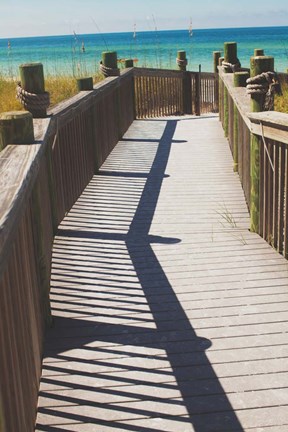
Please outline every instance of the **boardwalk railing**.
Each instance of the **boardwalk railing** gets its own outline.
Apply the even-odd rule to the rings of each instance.
[[[61,104],[51,111],[52,118],[34,121],[36,141],[30,145],[8,145],[0,154],[1,179],[0,240],[0,380],[0,431],[30,432],[34,429],[39,383],[41,372],[42,347],[45,322],[49,325],[51,321],[49,295],[51,258],[53,238],[58,225],[94,174],[134,119],[133,86],[133,71],[124,72],[121,77],[107,79],[92,91],[84,92]]]
[[[34,120],[36,142],[26,145],[8,145],[0,154],[1,183],[0,232],[0,432],[14,431],[29,432],[34,428],[36,408],[41,370],[42,347],[45,325],[51,325],[49,295],[52,247],[55,233],[59,224],[103,162],[135,118],[155,117],[178,114],[216,112],[218,108],[218,84],[214,74],[194,72],[164,71],[137,68],[127,70],[118,77],[109,78],[99,84],[91,91],[83,92],[55,107],[50,113],[51,118]],[[276,113],[266,113],[250,114],[249,98],[243,88],[234,88],[231,74],[224,74],[220,69],[219,94],[220,118],[229,141],[234,160],[234,167],[239,173],[247,201],[250,207],[250,136],[255,134],[261,137],[259,195],[259,233],[274,247],[287,258],[288,254],[288,138],[288,115]]]
[[[218,112],[218,98],[217,83],[214,73],[198,72],[185,72],[181,71],[134,68],[135,82],[135,109],[137,118],[147,118],[174,115],[193,114],[198,115],[210,112]]]
[[[269,112],[251,113],[250,98],[246,93],[246,89],[239,87],[235,88],[233,84],[233,74],[225,74],[220,67],[220,94],[219,98],[220,102],[219,112],[223,127],[229,141],[234,160],[234,166],[236,171],[238,170],[249,209],[251,205],[251,174],[250,141],[253,134],[260,137],[259,168],[259,217],[257,221],[258,228],[257,232],[270,244],[288,259],[288,137],[288,115],[276,112]]]
[[[59,224],[118,141],[123,135],[135,118],[213,111],[217,109],[214,74],[204,74],[137,69],[128,69],[118,77],[109,78],[99,84],[91,91],[83,92],[55,107],[50,113],[50,118],[34,120],[36,142],[26,145],[8,145],[0,154],[1,183],[0,226],[0,295],[1,299],[0,334],[0,406],[0,431],[31,432],[34,426],[41,368],[42,348],[45,325],[51,325],[49,294],[53,238]]]

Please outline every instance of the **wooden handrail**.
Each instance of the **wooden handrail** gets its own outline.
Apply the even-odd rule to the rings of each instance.
[[[34,128],[35,142],[23,145],[8,144],[0,154],[1,183],[0,196],[0,295],[2,304],[0,318],[0,397],[3,407],[4,432],[15,430],[29,432],[34,429],[38,390],[36,384],[40,378],[44,326],[51,322],[49,297],[52,245],[56,228],[112,149],[134,120],[134,86],[133,69],[122,72],[120,77],[106,79],[92,90],[83,92],[51,109],[49,118],[33,120]]]
[[[250,121],[250,129],[252,133],[261,136],[263,135],[265,138],[277,141],[288,145],[288,114],[272,111],[268,112],[252,113],[248,113],[247,116]]]
[[[288,141],[288,114],[274,111],[251,113],[250,98],[245,89],[240,87],[235,88],[233,84],[233,73],[224,73],[223,67],[219,67],[221,95],[220,99],[221,103],[220,110],[223,127],[227,134],[234,160],[234,164],[238,170],[249,208],[250,206],[250,192],[251,176],[253,172],[253,164],[250,160],[250,142],[254,136],[259,136],[260,153],[257,157],[260,167],[259,185],[257,189],[257,206],[259,206],[259,215],[255,224],[253,219],[253,225],[257,227],[256,232],[288,259],[288,175],[287,147]],[[281,74],[281,80],[288,80],[288,74]],[[224,91],[226,91],[226,106],[224,110]]]

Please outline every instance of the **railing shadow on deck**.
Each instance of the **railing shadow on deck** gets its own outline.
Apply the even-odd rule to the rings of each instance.
[[[108,430],[118,429],[130,431],[152,431],[167,430],[145,424],[145,420],[158,419],[181,427],[181,431],[191,430],[191,424],[196,432],[219,431],[239,432],[243,429],[205,352],[211,345],[210,341],[197,335],[153,250],[152,243],[174,244],[182,239],[153,236],[149,233],[161,188],[171,147],[178,144],[173,138],[177,124],[177,120],[168,120],[159,143],[143,139],[156,147],[154,161],[151,153],[152,169],[136,170],[143,165],[140,153],[135,172],[128,169],[119,171],[111,164],[108,170],[104,167],[100,174],[111,179],[122,179],[122,192],[115,199],[113,192],[115,182],[108,182],[103,189],[106,193],[110,191],[110,206],[107,211],[106,195],[100,192],[99,205],[106,222],[98,221],[99,231],[88,226],[95,208],[93,187],[84,192],[85,212],[78,219],[72,216],[64,227],[59,230],[54,252],[54,268],[58,256],[62,256],[62,270],[54,271],[54,285],[57,289],[54,298],[55,326],[49,333],[46,355],[50,359],[44,364],[41,397],[52,401],[51,405],[39,409],[37,431],[61,431],[61,426],[55,425],[65,421],[67,431],[70,423],[91,423]],[[82,281],[73,279],[73,259],[83,254],[82,269]],[[102,273],[97,278],[86,269],[90,259]],[[107,215],[112,215],[123,225],[123,229],[115,228],[107,222]],[[59,389],[77,390],[79,397],[51,391],[53,386]],[[137,184],[133,193],[127,195],[125,179]],[[42,423],[43,416],[59,419],[54,426]],[[72,362],[74,369],[69,366],[71,380],[67,379],[65,362]],[[138,358],[146,358],[147,368],[136,364]],[[61,313],[56,305],[64,302],[67,307]],[[82,354],[77,356],[68,350],[81,349]],[[141,407],[143,401],[152,401],[153,405]],[[81,316],[73,319],[73,312],[77,309]],[[94,379],[95,386],[87,383],[87,378]],[[96,315],[101,320],[90,323],[89,318],[95,320]],[[123,362],[120,357],[129,357],[129,361]],[[73,244],[72,257],[69,249],[69,244]],[[93,297],[93,306],[87,306]],[[130,138],[124,137],[123,141],[129,142]]]

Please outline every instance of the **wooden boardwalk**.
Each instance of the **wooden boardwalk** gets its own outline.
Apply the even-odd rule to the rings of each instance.
[[[51,295],[55,325],[48,334],[42,376],[36,431],[89,431],[254,432],[288,432],[288,263],[258,236],[249,232],[249,218],[238,175],[234,173],[229,147],[216,115],[197,118],[189,117],[135,121],[62,223],[55,241]]]

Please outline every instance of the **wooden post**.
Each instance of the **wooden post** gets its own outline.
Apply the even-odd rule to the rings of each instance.
[[[86,91],[93,90],[93,78],[91,77],[87,77],[85,78],[78,78],[77,81],[77,85],[78,91]]]
[[[121,73],[120,72],[118,68],[117,59],[117,52],[113,51],[107,51],[102,53],[102,63],[105,67],[113,69],[114,71],[118,69],[119,74]],[[121,136],[121,120],[120,122],[121,116],[120,93],[119,86],[117,89],[116,96],[116,102],[115,106],[117,118],[118,137],[120,140]],[[108,71],[108,75],[109,77],[109,73]],[[115,74],[111,74],[114,75],[115,77]]]
[[[251,57],[250,62],[250,69],[251,77],[255,77],[257,75],[261,74],[262,72],[273,71],[274,71],[274,57],[270,56],[259,56],[257,57]],[[256,94],[251,96],[251,108],[252,112],[258,112],[263,111],[264,103],[265,99],[265,95],[260,94]]]
[[[239,71],[234,73],[234,86],[237,87],[246,87],[246,81],[250,76],[249,72],[247,71]]]
[[[125,59],[124,64],[124,68],[129,68],[134,67],[134,64],[133,59]]]
[[[219,78],[218,69],[219,61],[221,54],[221,52],[219,51],[214,51],[213,54],[213,69],[215,77],[214,88],[214,95],[216,103],[216,111],[219,112]]]
[[[233,124],[233,151],[234,167],[234,171],[237,172],[238,170],[238,138],[239,140],[238,133],[238,117],[239,115],[237,107],[235,103],[233,109],[234,109]],[[237,87],[246,87],[246,81],[249,77],[250,76],[248,71],[242,71],[238,72],[234,72],[234,86]]]
[[[214,51],[213,54],[213,70],[215,74],[218,74],[219,59],[221,58],[221,52],[219,51]]]
[[[237,53],[237,43],[235,42],[225,42],[224,45],[224,61],[231,64],[235,64],[238,62]],[[229,97],[227,88],[224,85],[224,115],[223,113],[224,119],[223,117],[224,125],[224,132],[226,137],[228,136],[229,120],[229,116],[228,97]],[[232,69],[230,72],[229,69],[224,67],[224,71],[227,73],[232,72]]]
[[[259,56],[264,56],[264,50],[262,49],[254,49],[254,57]]]
[[[222,99],[223,85],[224,85],[222,80],[219,76],[219,94],[218,98],[219,102],[219,120],[222,124],[222,112],[223,104]]]
[[[186,71],[187,61],[186,55],[186,51],[178,51],[177,54],[177,61],[178,69],[182,71]]]
[[[228,63],[235,64],[238,62],[237,53],[237,43],[235,42],[225,42],[224,45],[224,61]],[[227,69],[226,72],[228,72]]]
[[[107,52],[102,52],[102,62],[104,66],[112,69],[116,69],[118,68],[117,59],[117,52],[113,51],[105,51]]]
[[[229,125],[229,93],[227,88],[225,84],[223,84],[224,88],[224,92],[223,109],[223,121],[224,133],[225,137],[228,137]]]
[[[29,92],[32,93],[40,94],[45,92],[44,74],[43,69],[43,65],[40,63],[26,63],[28,64],[23,64],[19,66],[21,84],[24,89]]]
[[[223,118],[224,102],[224,94],[223,96],[224,90],[224,84],[221,78],[219,76],[219,119],[222,124],[223,128],[224,128]],[[224,60],[224,57],[220,57],[218,61],[218,66],[222,67],[222,64]]]
[[[250,180],[251,184],[250,207],[250,216],[251,220],[250,225],[251,232],[259,233],[260,205],[260,189],[259,191],[260,183],[260,152],[261,138],[251,133],[250,146]],[[255,77],[263,72],[274,71],[274,58],[270,56],[259,56],[257,57],[251,57],[250,62],[251,77]],[[251,95],[251,112],[258,112],[263,111],[265,99],[265,95],[259,94]]]
[[[0,150],[2,150],[9,144],[30,144],[34,142],[34,138],[33,119],[32,114],[26,111],[13,111],[0,114]]]
[[[224,106],[224,94],[223,96],[224,88],[224,84],[222,80],[219,76],[219,119],[221,122],[224,128],[223,118]],[[218,66],[220,66],[221,67],[224,60],[224,57],[220,57],[218,61]]]
[[[199,65],[199,71],[195,76],[196,98],[195,96],[195,114],[196,116],[200,116],[201,114],[201,65]]]
[[[100,70],[104,76],[105,77],[113,76],[117,76],[120,75],[120,69],[118,68],[117,57],[117,52],[113,51],[105,51],[107,52],[102,52],[102,59],[100,63]]]
[[[45,94],[45,86],[43,66],[41,63],[26,63],[28,64],[23,64],[19,66],[20,77],[21,83],[21,87],[26,91],[30,93],[36,94],[38,95]],[[34,117],[43,118],[47,116],[47,107],[45,108],[40,108],[36,110],[30,110]]]
[[[234,172],[238,172],[238,142],[239,136],[238,138],[239,133],[238,118],[238,110],[236,105],[234,102],[233,107],[234,112],[233,119],[233,168]]]

